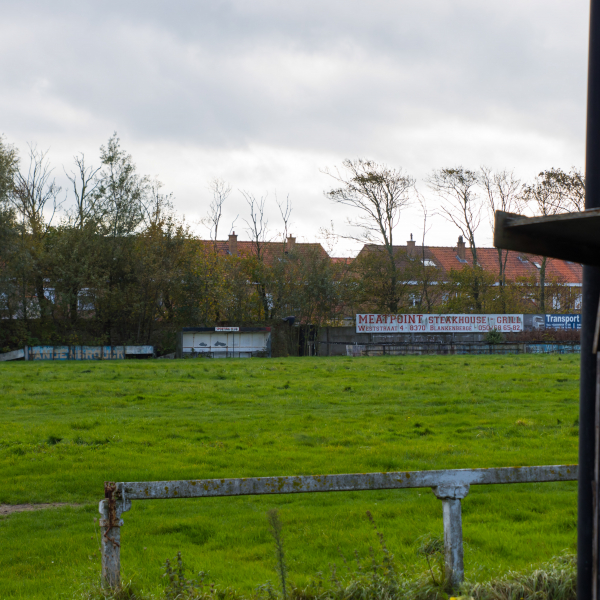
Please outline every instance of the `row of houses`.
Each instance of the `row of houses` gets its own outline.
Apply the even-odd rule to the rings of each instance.
[[[582,265],[562,260],[510,252],[505,254],[504,276],[507,281],[525,280],[539,284],[540,274],[545,259],[545,286],[558,284],[563,288],[569,288],[570,304],[562,307],[554,295],[544,309],[549,311],[579,310],[581,301]],[[205,247],[213,247],[218,254],[242,257],[259,254],[266,264],[273,264],[287,254],[311,256],[345,266],[351,271],[357,259],[382,251],[384,247],[366,243],[355,258],[330,257],[320,243],[297,242],[295,237],[289,235],[284,242],[256,242],[238,239],[234,231],[227,239],[214,242],[200,241]],[[448,281],[451,271],[460,271],[473,265],[472,253],[460,236],[455,246],[420,246],[412,238],[403,245],[393,246],[393,252],[401,269],[408,264],[422,264],[430,268],[430,273],[435,279],[429,283],[433,285]],[[494,278],[499,279],[498,249],[481,247],[477,249],[477,264]],[[94,310],[94,302],[86,287],[78,293],[78,309],[84,314],[91,314]],[[37,299],[32,295],[29,300],[28,315],[37,315]],[[49,285],[44,291],[46,299],[53,303],[55,299],[53,286]],[[13,318],[19,318],[22,314],[18,311],[13,314]],[[415,293],[413,306],[417,306],[418,298]],[[532,297],[532,312],[536,312]],[[0,292],[0,309],[3,296]],[[411,281],[415,286],[418,281]],[[8,318],[3,313],[1,318]]]
[[[393,251],[399,263],[406,262],[407,258],[419,261],[428,267],[432,267],[440,281],[447,281],[450,271],[458,271],[473,265],[472,253],[460,235],[455,246],[419,246],[412,238],[404,245],[393,246]],[[295,237],[289,236],[284,245],[280,242],[265,242],[261,244],[261,251],[266,262],[271,262],[282,256],[282,251],[286,254],[293,252],[302,254],[315,253],[336,263],[341,263],[351,267],[353,262],[360,257],[376,251],[382,251],[384,247],[366,243],[355,258],[339,257],[329,257],[322,244],[297,242]],[[558,283],[562,286],[571,288],[575,299],[573,309],[580,310],[583,269],[581,264],[553,258],[545,258],[545,286]],[[509,281],[530,280],[539,283],[544,257],[535,255],[504,251],[502,260],[505,280]],[[239,240],[234,231],[227,240],[215,242],[218,253],[238,256],[250,255],[256,252],[255,242]],[[498,279],[500,272],[498,249],[491,247],[480,247],[476,249],[478,266]],[[559,311],[561,306],[552,306]]]

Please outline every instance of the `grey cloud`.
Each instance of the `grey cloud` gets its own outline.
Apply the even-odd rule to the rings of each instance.
[[[483,2],[412,1],[408,2],[311,1],[298,3],[240,0],[236,2],[120,3],[24,2],[12,8],[0,28],[19,32],[16,48],[0,62],[5,83],[25,93],[44,81],[44,94],[123,126],[138,137],[179,140],[217,147],[243,147],[251,142],[292,145],[303,149],[348,149],[375,148],[387,129],[443,120],[450,115],[473,120],[514,123],[542,132],[551,126],[567,136],[581,136],[581,106],[585,90],[585,31],[587,15],[586,2]]]
[[[484,162],[529,173],[545,166],[583,164],[588,2],[583,0],[369,0],[305,0],[287,3],[280,0],[181,0],[177,2],[121,1],[90,2],[22,0],[5,5],[0,23],[1,131],[20,146],[29,140],[60,148],[61,157],[99,146],[116,129],[144,172],[157,173],[185,211],[203,212],[195,190],[214,174],[228,179],[237,187],[292,193],[298,205],[294,216],[310,237],[316,221],[323,226],[333,212],[320,193],[327,183],[318,170],[345,157],[366,156],[403,166],[420,177],[433,167],[460,163],[475,167]],[[178,168],[166,153],[196,157]],[[232,215],[245,209],[239,199],[232,201]]]

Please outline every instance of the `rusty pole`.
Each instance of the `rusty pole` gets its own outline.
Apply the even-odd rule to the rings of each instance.
[[[105,499],[100,502],[99,511],[102,516],[100,520],[102,564],[102,583],[103,587],[115,590],[121,588],[120,563],[120,528],[123,523],[120,515],[131,508],[131,502],[124,499],[122,491],[118,490],[116,484],[111,482],[105,482]]]

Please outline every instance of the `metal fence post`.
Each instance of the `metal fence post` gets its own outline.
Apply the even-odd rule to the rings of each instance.
[[[120,564],[120,528],[123,523],[121,517],[122,513],[128,511],[131,507],[131,501],[126,500],[118,489],[115,483],[105,482],[105,499],[100,502],[99,511],[102,516],[100,520],[102,565],[102,584],[104,588],[117,589],[121,587]]]
[[[464,580],[464,563],[461,508],[461,500],[469,493],[469,485],[440,485],[431,489],[438,499],[442,500],[443,506],[444,545],[445,555],[445,567],[446,579],[453,590],[457,588]]]

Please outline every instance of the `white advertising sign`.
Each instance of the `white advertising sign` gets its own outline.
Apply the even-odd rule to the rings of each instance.
[[[215,331],[218,332],[237,332],[239,331],[239,327],[215,327]]]
[[[458,332],[467,333],[480,333],[495,329],[502,332],[516,332],[523,331],[523,314],[517,314],[413,314],[358,314],[356,318],[356,333],[413,333],[417,332],[436,333]]]

